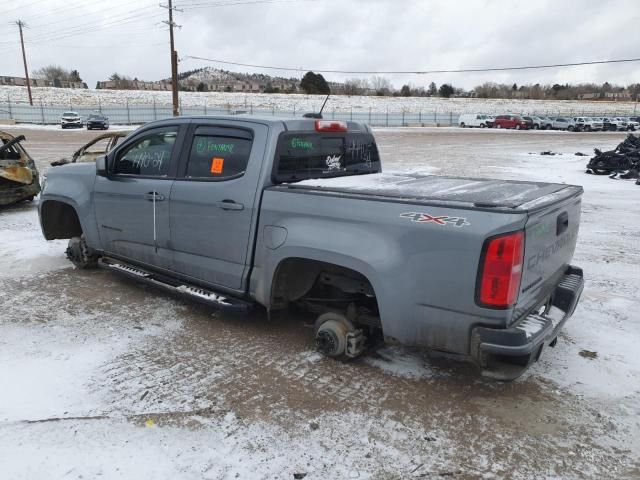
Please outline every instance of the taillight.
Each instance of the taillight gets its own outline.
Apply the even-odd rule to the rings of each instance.
[[[481,305],[493,308],[508,308],[516,303],[522,273],[524,246],[524,235],[523,231],[519,231],[490,238],[485,243],[479,281],[479,289],[478,300]]]
[[[347,123],[343,121],[327,120],[316,120],[315,127],[316,131],[321,132],[347,132]]]

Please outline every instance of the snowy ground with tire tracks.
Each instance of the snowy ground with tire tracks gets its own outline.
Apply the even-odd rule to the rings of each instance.
[[[593,147],[610,149],[622,140],[623,134],[584,134],[441,129],[376,130],[386,170],[423,170],[435,173],[566,182],[585,186],[581,229],[574,262],[585,269],[586,285],[582,301],[557,342],[524,377],[508,385],[480,379],[471,366],[428,357],[424,351],[398,347],[381,348],[349,363],[338,363],[314,353],[310,326],[292,316],[268,321],[262,312],[236,318],[176,299],[104,271],[76,271],[64,258],[65,241],[45,242],[40,235],[35,202],[18,205],[0,211],[0,478],[151,478],[155,479],[288,478],[322,479],[327,478],[499,478],[640,478],[640,270],[640,185],[583,173],[588,157],[575,157],[577,150],[590,154]],[[71,153],[97,133],[53,130],[25,130],[28,149],[44,173],[49,162]],[[546,149],[562,155],[541,156]]]

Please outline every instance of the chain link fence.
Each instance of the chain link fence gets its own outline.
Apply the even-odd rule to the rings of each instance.
[[[9,100],[0,103],[0,120],[13,120],[17,123],[45,124],[58,124],[63,112],[75,111],[85,119],[92,113],[100,112],[108,117],[111,124],[142,124],[152,121],[172,117],[172,106],[165,104],[130,104],[125,101],[123,105],[114,106],[90,105],[47,105],[36,102],[33,106],[23,102],[13,102]],[[440,126],[457,126],[460,113],[434,110],[426,111],[382,111],[371,108],[348,108],[334,109],[328,108],[323,111],[324,118],[362,122],[375,127]],[[249,105],[238,108],[227,106],[202,104],[202,106],[181,106],[180,111],[181,115],[223,115],[246,114],[284,118],[301,117],[306,111],[291,109],[279,109],[274,106],[270,107]],[[603,114],[582,110],[580,111],[544,111],[528,114],[550,116],[591,116],[606,117],[627,116],[619,113]],[[496,112],[476,112],[497,114]]]

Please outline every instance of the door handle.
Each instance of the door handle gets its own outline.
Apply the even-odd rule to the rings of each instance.
[[[149,192],[144,195],[145,199],[149,200],[150,201],[161,201],[165,200],[165,196],[156,192]]]
[[[228,199],[226,199],[221,201],[215,202],[215,205],[219,208],[220,208],[224,210],[242,210],[244,209],[244,205],[240,203],[236,203],[235,201]]]

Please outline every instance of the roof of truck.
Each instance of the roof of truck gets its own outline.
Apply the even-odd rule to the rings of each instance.
[[[234,122],[251,122],[263,124],[270,126],[284,126],[289,130],[306,130],[315,131],[315,123],[317,119],[312,118],[294,117],[286,117],[282,118],[265,115],[253,115],[244,114],[226,115],[203,115],[183,116],[159,120],[147,123],[144,127],[153,126],[158,126],[179,123],[188,123],[192,121],[204,121],[218,120]],[[371,131],[366,125],[358,122],[346,121],[348,130],[355,131]],[[343,120],[331,119],[326,118],[321,120],[345,121]]]

